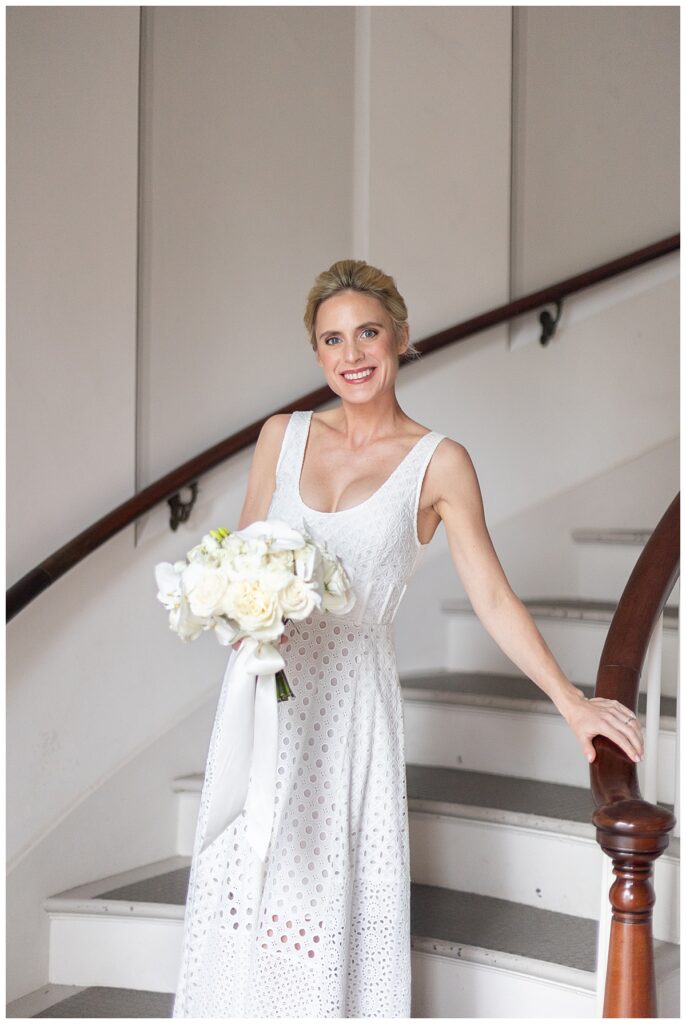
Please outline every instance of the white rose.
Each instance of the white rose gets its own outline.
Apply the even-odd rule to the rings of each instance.
[[[188,600],[191,612],[197,616],[212,616],[217,608],[221,603],[228,585],[228,579],[222,570],[206,566],[199,563],[192,563],[182,574],[183,587]]]
[[[288,568],[284,568],[277,563],[268,562],[261,570],[256,577],[261,586],[266,590],[277,593],[288,585],[294,577],[292,571]]]
[[[311,615],[315,607],[321,607],[322,598],[314,584],[295,577],[280,593],[279,597],[284,617],[296,620],[302,620]]]
[[[229,617],[236,620],[241,630],[257,639],[266,640],[277,640],[283,631],[282,613],[277,593],[263,588],[257,579],[250,580],[238,580],[229,584],[224,600],[224,606]]]

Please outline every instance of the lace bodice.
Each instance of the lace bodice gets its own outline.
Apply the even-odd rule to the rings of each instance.
[[[409,581],[416,570],[427,545],[422,545],[417,534],[417,518],[421,489],[426,469],[436,447],[445,435],[432,431],[424,435],[410,450],[380,487],[366,500],[353,507],[333,512],[318,511],[305,504],[300,493],[300,480],[312,411],[297,411],[292,413],[285,432],[276,472],[276,487],[267,517],[282,519],[296,528],[301,524],[314,536],[322,539],[333,553],[341,558],[357,596],[356,607],[344,618],[353,624],[388,625],[392,623]]]

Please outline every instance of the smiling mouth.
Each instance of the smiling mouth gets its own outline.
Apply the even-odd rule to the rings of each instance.
[[[353,384],[361,383],[372,378],[375,371],[376,367],[366,367],[359,371],[346,371],[341,374],[346,381]],[[361,374],[361,376],[347,376],[348,373],[356,374]]]

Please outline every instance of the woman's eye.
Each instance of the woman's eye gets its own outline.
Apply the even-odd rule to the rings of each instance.
[[[377,332],[375,329],[370,328],[365,330],[362,335],[367,335],[376,336]]]
[[[336,336],[332,336],[328,338],[327,338],[325,343],[328,345],[330,341],[341,340]]]

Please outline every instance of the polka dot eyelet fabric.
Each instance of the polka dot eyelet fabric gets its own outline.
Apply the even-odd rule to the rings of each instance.
[[[326,517],[303,524],[343,560],[356,592],[365,596],[351,616],[317,615],[287,625],[287,640],[280,648],[294,699],[278,704],[277,776],[272,835],[264,865],[255,857],[246,835],[244,817],[240,817],[203,852],[199,853],[213,777],[213,753],[222,729],[223,692],[219,699],[208,754],[189,883],[182,953],[173,1016],[216,1017],[410,1017],[410,872],[402,704],[393,643],[392,617],[415,563],[413,490],[429,452],[415,449],[383,496],[383,504],[364,516]],[[297,483],[305,422],[294,413],[284,440],[274,497],[268,515],[298,524]]]

